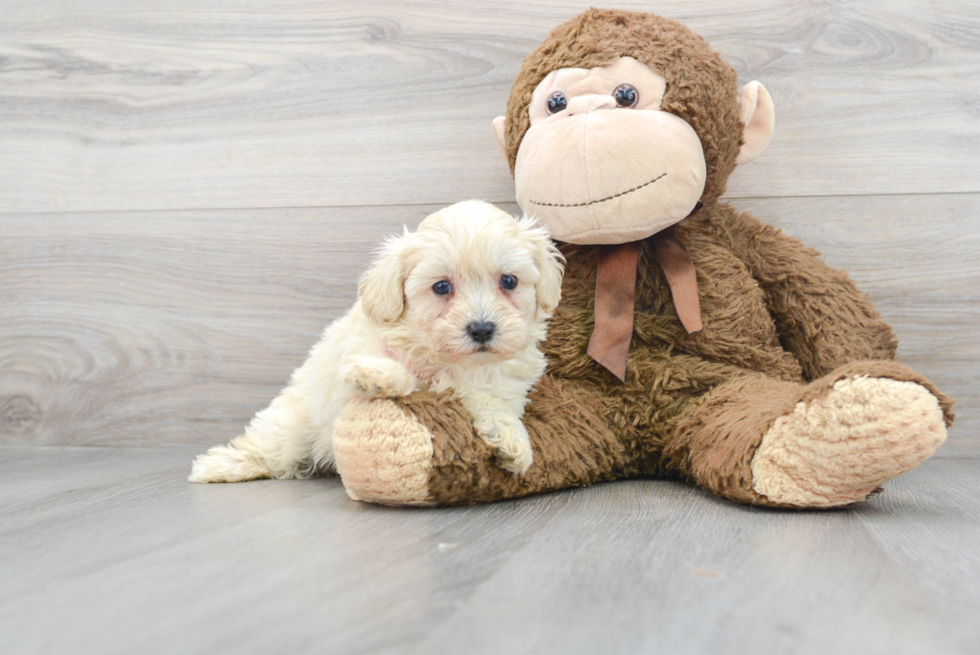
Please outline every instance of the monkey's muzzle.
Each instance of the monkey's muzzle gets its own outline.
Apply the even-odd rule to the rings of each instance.
[[[706,176],[704,153],[698,135],[684,120],[661,110],[627,110],[610,108],[568,115],[558,114],[529,127],[518,152],[515,170],[517,201],[526,213],[536,215],[557,240],[577,244],[617,244],[644,239],[680,221],[691,213],[703,193]]]

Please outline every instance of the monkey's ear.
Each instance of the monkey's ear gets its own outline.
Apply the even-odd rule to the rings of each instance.
[[[774,106],[770,95],[763,85],[755,80],[740,88],[738,95],[738,103],[740,120],[744,126],[743,130],[743,144],[740,149],[735,164],[742,164],[752,161],[768,146],[774,131]]]
[[[507,153],[505,135],[506,118],[503,116],[498,116],[493,120],[492,125],[496,141],[502,153],[507,157]]]

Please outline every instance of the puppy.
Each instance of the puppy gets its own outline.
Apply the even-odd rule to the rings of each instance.
[[[304,478],[320,471],[335,470],[332,441],[333,424],[346,402],[354,396],[401,397],[423,389],[455,392],[471,415],[477,433],[496,450],[498,465],[515,474],[524,474],[532,463],[532,449],[522,421],[527,393],[544,372],[545,358],[537,346],[545,338],[547,323],[560,300],[563,260],[546,231],[527,218],[517,219],[488,203],[467,200],[427,216],[415,231],[389,240],[371,269],[362,277],[355,306],[344,316],[329,325],[303,365],[293,373],[290,383],[268,407],[256,415],[243,434],[226,445],[214,447],[194,461],[190,482],[235,482],[261,478]]]

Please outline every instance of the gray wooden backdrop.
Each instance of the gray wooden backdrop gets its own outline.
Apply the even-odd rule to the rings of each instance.
[[[510,174],[492,139],[490,120],[502,110],[522,58],[555,25],[589,6],[586,2],[330,0],[30,0],[0,0],[0,444],[52,446],[201,446],[225,440],[272,397],[327,322],[351,304],[356,277],[380,237],[444,204],[475,196],[515,209]],[[959,421],[941,455],[980,454],[980,347],[977,336],[980,301],[980,8],[975,1],[810,2],[794,0],[685,0],[614,5],[658,12],[683,20],[708,38],[736,68],[743,82],[758,78],[770,90],[777,108],[777,131],[769,151],[730,180],[728,199],[823,251],[829,264],[849,269],[901,335],[901,357],[959,399]]]

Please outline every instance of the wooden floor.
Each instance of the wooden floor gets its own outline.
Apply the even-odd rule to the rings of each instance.
[[[674,0],[613,3],[681,19],[705,36],[737,70],[741,83],[760,79],[775,99],[777,130],[769,150],[730,179],[726,199],[821,250],[831,265],[849,270],[900,335],[900,357],[958,399],[956,424],[936,458],[890,485],[886,493],[852,510],[818,513],[761,511],[735,506],[678,483],[633,481],[483,507],[402,511],[351,503],[335,479],[202,487],[184,482],[192,455],[235,434],[281,387],[326,324],[351,305],[358,274],[381,238],[451,202],[478,196],[516,212],[512,177],[492,138],[491,119],[502,112],[522,59],[554,26],[593,4],[593,0],[71,0],[0,0],[0,653],[431,653],[980,653],[980,38],[980,7],[975,0],[800,2],[796,0]]]
[[[0,651],[7,653],[581,653],[909,653],[976,654],[980,643],[980,460],[935,459],[888,485],[887,491],[856,509],[824,512],[788,512],[739,507],[681,483],[643,480],[602,485],[518,501],[470,508],[397,510],[348,501],[338,480],[264,481],[234,485],[188,485],[185,480],[192,452],[127,448],[0,448]]]

